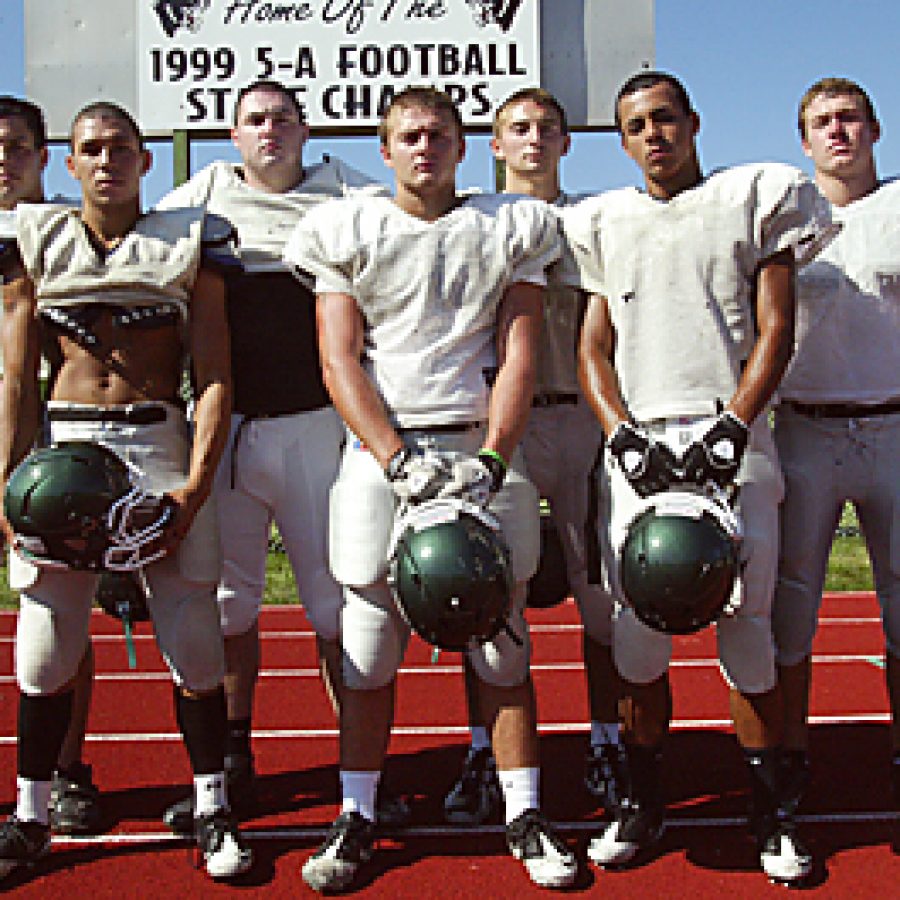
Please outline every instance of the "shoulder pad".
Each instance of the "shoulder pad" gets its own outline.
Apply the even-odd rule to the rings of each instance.
[[[221,271],[231,271],[242,266],[237,252],[238,238],[237,231],[229,220],[216,214],[207,213],[204,217],[201,240],[201,255],[203,264]]]
[[[237,231],[229,220],[219,215],[212,213],[206,213],[204,217],[201,240],[204,248],[219,246],[230,244],[237,245],[238,241]]]

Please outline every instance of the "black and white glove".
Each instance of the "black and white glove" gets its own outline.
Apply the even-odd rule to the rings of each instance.
[[[438,496],[451,477],[451,465],[447,458],[433,451],[415,451],[403,446],[392,456],[385,471],[395,495],[402,504],[415,504],[433,499]]]
[[[485,508],[501,488],[506,475],[507,467],[505,461],[495,451],[481,450],[475,458],[467,457],[453,461],[451,478],[441,492],[442,496],[454,497],[476,505]]]
[[[737,475],[748,442],[749,432],[748,426],[733,413],[728,411],[720,414],[713,424],[700,439],[689,445],[683,454],[682,463],[684,479],[700,486],[712,482],[723,488],[733,483]]]
[[[639,496],[643,498],[667,489],[671,485],[680,481],[680,474],[676,455],[667,445],[654,441],[647,432],[627,422],[622,422],[616,428],[609,442],[610,451],[617,461],[625,477]]]

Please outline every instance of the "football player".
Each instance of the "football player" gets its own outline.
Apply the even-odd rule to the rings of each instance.
[[[896,802],[900,802],[900,573],[897,556],[900,545],[900,221],[900,183],[877,178],[874,151],[881,130],[870,98],[858,84],[842,78],[826,78],[809,87],[799,105],[798,126],[804,151],[814,164],[816,184],[831,204],[834,218],[842,224],[842,232],[798,280],[798,314],[795,355],[779,390],[780,401],[775,417],[775,437],[787,488],[781,514],[781,552],[773,618],[785,712],[785,744],[790,753],[789,774],[798,802],[808,776],[808,707],[812,646],[830,548],[845,501],[854,504],[871,560],[886,640],[886,676],[892,716],[893,781]]]
[[[585,623],[583,646],[591,718],[590,747],[586,763],[585,782],[591,793],[611,804],[616,794],[615,777],[620,752],[615,669],[611,657],[611,595],[589,578],[585,528],[589,513],[589,487],[603,487],[591,475],[602,441],[602,430],[578,386],[575,350],[583,306],[579,292],[555,282],[551,269],[551,286],[545,291],[543,331],[539,349],[536,389],[522,447],[528,474],[542,498],[549,502],[553,524],[562,542],[565,575]],[[492,150],[505,167],[505,192],[538,198],[561,207],[577,200],[560,189],[560,162],[571,146],[565,111],[553,95],[538,87],[516,91],[499,106],[494,119]],[[445,815],[450,822],[473,825],[487,821],[500,798],[486,728],[472,718],[471,743],[460,778],[444,800]],[[468,665],[465,669],[470,718],[479,705],[472,694],[476,682]]]
[[[409,634],[387,580],[390,539],[396,510],[444,493],[491,509],[511,550],[515,592],[508,630],[466,651],[479,680],[482,717],[490,731],[504,797],[507,843],[535,883],[555,888],[571,884],[577,868],[572,854],[539,812],[538,748],[527,631],[522,613],[526,583],[537,564],[538,514],[536,491],[523,475],[518,446],[530,408],[545,269],[559,254],[558,226],[551,209],[538,201],[456,193],[456,170],[466,148],[459,112],[445,93],[418,86],[398,93],[380,123],[381,154],[396,179],[394,197],[335,200],[301,223],[288,242],[287,259],[315,276],[321,352],[326,386],[349,430],[339,476],[331,492],[330,557],[332,571],[344,587],[341,634],[345,695],[340,723],[342,808],[327,839],[303,866],[304,881],[319,892],[349,888],[372,855],[375,792],[386,753],[394,705],[394,683]]]
[[[137,467],[144,487],[165,497],[172,516],[158,543],[166,556],[142,570],[157,641],[175,680],[175,708],[195,777],[195,838],[210,876],[231,877],[248,869],[252,859],[229,815],[224,772],[225,713],[222,640],[214,593],[220,567],[214,510],[207,503],[218,458],[226,441],[231,395],[223,280],[203,258],[205,221],[196,209],[141,215],[139,190],[152,159],[131,116],[117,105],[100,102],[84,107],[73,120],[67,166],[82,190],[81,207],[23,204],[17,208],[17,253],[4,294],[4,354],[6,363],[0,436],[0,467],[4,483],[34,443],[38,428],[38,366],[41,349],[52,364],[47,412],[51,441],[82,440],[102,444]],[[13,549],[10,558],[10,585],[21,592],[15,671],[20,689],[16,812],[0,827],[0,875],[34,862],[49,850],[48,809],[52,776],[71,717],[72,683],[87,643],[90,608],[98,578],[95,571],[34,566]],[[186,352],[191,356],[197,395],[193,445],[188,444],[187,425],[178,394]],[[12,548],[17,539],[5,517],[0,525]]]
[[[623,148],[643,172],[644,188],[611,191],[563,211],[565,229],[577,261],[581,285],[590,295],[580,346],[581,382],[605,430],[611,485],[611,545],[617,548],[643,498],[682,482],[737,490],[742,527],[743,587],[737,611],[716,621],[720,666],[730,689],[731,712],[753,788],[751,820],[763,869],[774,879],[797,882],[810,872],[811,857],[796,838],[790,817],[783,814],[778,782],[782,713],[776,678],[770,615],[777,556],[777,511],[783,484],[764,410],[792,352],[794,267],[827,238],[816,188],[797,169],[775,164],[738,166],[703,176],[695,144],[699,120],[681,83],[668,73],[644,72],[628,80],[618,92],[615,110]],[[623,681],[624,735],[630,790],[615,819],[589,843],[588,856],[600,866],[626,862],[655,842],[665,826],[660,754],[672,711],[668,672],[672,636],[644,625],[629,606],[619,605],[613,623],[614,662]]]
[[[15,237],[15,216],[12,212],[19,203],[36,203],[45,200],[42,175],[48,161],[44,115],[36,105],[26,100],[5,96],[0,98],[0,241],[6,241],[11,253]],[[101,817],[98,788],[93,783],[91,767],[81,760],[93,681],[94,661],[92,645],[89,641],[74,682],[71,725],[61,750],[53,782],[50,819],[53,830],[62,833],[92,833],[100,827]],[[0,349],[0,374],[2,374],[2,349]]]
[[[358,189],[387,190],[334,159],[304,168],[302,154],[310,132],[295,95],[276,81],[259,81],[240,90],[235,109],[232,139],[241,156],[240,164],[215,162],[161,200],[160,208],[199,205],[229,220],[239,233],[241,269],[229,275],[227,305],[232,346],[231,363],[234,399],[228,448],[221,461],[214,486],[223,554],[223,568],[218,597],[225,642],[226,688],[229,722],[226,763],[231,800],[238,813],[252,805],[254,780],[251,734],[252,707],[259,666],[258,618],[264,591],[268,545],[273,519],[286,550],[308,618],[315,631],[324,682],[338,714],[341,694],[338,637],[341,591],[328,570],[326,551],[328,491],[336,476],[344,430],[322,382],[316,336],[314,298],[309,287],[299,282],[282,260],[283,245],[295,224],[324,201]],[[177,831],[190,830],[192,818],[190,797],[167,810],[164,820]]]

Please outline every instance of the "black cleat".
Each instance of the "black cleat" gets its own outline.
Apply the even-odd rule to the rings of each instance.
[[[341,813],[334,822],[324,842],[314,854],[307,860],[302,869],[302,877],[306,884],[315,891],[323,893],[334,893],[346,890],[351,886],[361,868],[372,858],[374,831],[373,824],[356,811]]]
[[[497,817],[501,806],[502,794],[492,753],[490,748],[474,749],[469,747],[460,777],[445,797],[444,804],[445,820],[453,824],[474,826],[483,824]]]
[[[5,878],[18,868],[32,866],[39,860],[48,854],[50,849],[50,827],[39,822],[24,822],[12,816],[0,825],[0,879]]]
[[[607,809],[615,809],[623,794],[621,781],[624,764],[622,747],[617,744],[604,744],[597,746],[591,746],[586,758],[584,781],[588,792],[602,802]]]
[[[102,815],[99,799],[100,793],[92,781],[92,766],[77,762],[68,768],[57,770],[52,779],[49,812],[51,829],[58,834],[74,835],[95,834],[100,830]]]

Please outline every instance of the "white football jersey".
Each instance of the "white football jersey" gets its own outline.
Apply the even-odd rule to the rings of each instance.
[[[92,302],[123,306],[146,305],[164,302],[173,303],[186,321],[189,301],[201,258],[203,210],[183,209],[151,213],[142,216],[116,246],[104,253],[93,243],[76,207],[45,204],[21,204],[16,208],[18,244],[25,268],[35,287],[39,308],[73,306]]]
[[[305,168],[303,181],[293,189],[282,193],[270,193],[250,187],[244,182],[240,165],[221,161],[212,163],[163,198],[157,206],[161,209],[190,206],[200,206],[229,220],[238,231],[239,255],[246,271],[277,271],[286,268],[281,258],[284,246],[297,222],[312,208],[331,198],[341,197],[358,189],[367,193],[387,193],[387,187],[337,160],[329,158],[319,164]]]
[[[575,265],[566,267],[565,276],[590,293],[605,295],[616,334],[615,364],[623,397],[637,420],[713,414],[732,397],[756,338],[752,297],[757,268],[764,260],[785,249],[793,250],[799,265],[807,263],[831,234],[827,205],[816,188],[800,170],[781,164],[752,164],[718,171],[666,202],[633,188],[616,190],[591,198],[560,213]]]
[[[355,298],[365,322],[364,366],[399,426],[412,427],[487,419],[490,384],[497,367],[495,339],[498,308],[506,288],[517,281],[546,285],[545,269],[560,255],[558,221],[552,209],[542,201],[495,195],[470,195],[433,223],[407,214],[388,197],[353,197],[325,204],[298,225],[284,253],[288,262],[314,276],[316,293],[339,292]]]
[[[544,294],[544,326],[540,343],[536,393],[578,393],[580,389],[577,376],[577,350],[576,343],[579,324],[580,292],[564,282],[559,263],[548,269],[548,284]],[[584,197],[569,195],[562,192],[553,205],[559,208],[574,205]]]
[[[805,402],[876,403],[900,399],[900,180],[893,180],[845,207],[832,206],[832,215],[843,227],[835,240],[801,273],[798,282],[798,302],[795,353],[779,391],[780,397]]]

